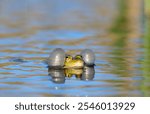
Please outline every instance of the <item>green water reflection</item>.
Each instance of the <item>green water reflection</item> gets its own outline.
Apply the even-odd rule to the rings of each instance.
[[[148,14],[146,20],[145,26],[146,24],[146,31],[144,43],[144,50],[145,48],[144,53],[145,51],[144,55],[143,68],[143,74],[144,78],[142,83],[141,84],[141,88],[145,96],[150,96],[150,91],[149,93],[150,89],[150,82],[149,84],[150,80],[150,25],[149,27],[150,23],[150,17]]]

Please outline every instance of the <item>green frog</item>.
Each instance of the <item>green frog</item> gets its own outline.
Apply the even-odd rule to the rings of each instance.
[[[83,68],[84,66],[84,62],[81,55],[76,55],[74,58],[70,55],[66,56],[66,57],[64,65],[64,68]]]

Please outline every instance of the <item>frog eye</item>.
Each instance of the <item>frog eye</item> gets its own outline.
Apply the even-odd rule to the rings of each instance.
[[[82,58],[82,56],[80,55],[76,55],[76,58]]]
[[[68,55],[65,57],[68,58],[72,56]]]
[[[66,56],[66,59],[70,57],[71,56]]]

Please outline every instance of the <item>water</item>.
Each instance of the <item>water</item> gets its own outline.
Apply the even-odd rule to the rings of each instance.
[[[15,0],[10,1],[2,0],[0,2],[0,96],[38,96],[42,97],[53,96],[150,96],[150,80],[148,76],[149,70],[143,70],[147,66],[143,67],[147,62],[144,62],[145,58],[144,56],[143,39],[137,32],[132,34],[117,32],[112,33],[110,28],[113,28],[116,18],[119,13],[117,0],[77,0],[44,0],[46,1],[38,0],[34,1],[26,0],[25,1]],[[47,65],[45,61],[49,56],[50,52],[56,48],[62,48],[69,54],[75,55],[85,48],[89,48],[93,50],[96,55],[96,65],[94,69],[95,73],[91,79],[87,81],[82,78],[76,78],[75,76],[69,77],[65,77],[62,83],[57,84],[49,74]],[[141,22],[136,22],[137,28],[140,28],[139,23]],[[135,24],[129,24],[126,26],[131,26]],[[146,77],[143,73],[146,72]]]

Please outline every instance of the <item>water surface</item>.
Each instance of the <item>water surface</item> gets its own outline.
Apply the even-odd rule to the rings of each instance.
[[[19,0],[1,0],[0,3],[0,96],[38,96],[42,97],[51,96],[150,96],[150,81],[149,77],[150,72],[146,63],[148,63],[145,57],[143,39],[140,34],[141,28],[141,22],[137,19],[129,23],[127,22],[133,18],[129,15],[125,15],[126,7],[121,4],[116,0],[67,0],[31,0],[33,1],[27,0],[23,1]],[[87,81],[81,78],[78,78],[74,76],[65,78],[63,83],[55,83],[49,74],[47,65],[45,61],[48,57],[51,51],[56,48],[62,48],[69,54],[76,55],[86,48],[92,49],[96,55],[96,65],[94,69],[95,72],[94,77]],[[134,28],[134,30],[128,30]],[[136,14],[137,12],[132,12]],[[149,70],[142,70],[147,69]]]

